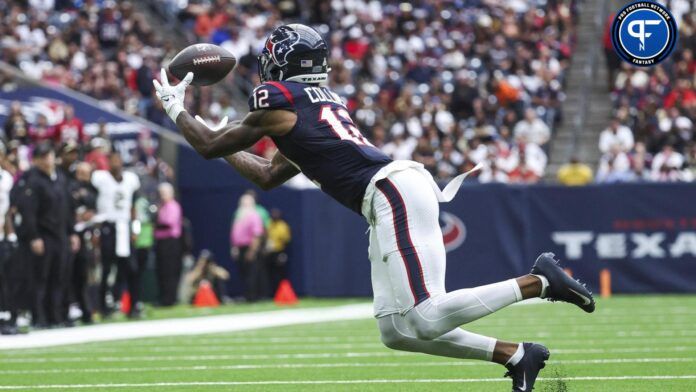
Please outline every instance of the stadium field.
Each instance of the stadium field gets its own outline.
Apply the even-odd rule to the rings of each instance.
[[[374,319],[359,320],[288,326],[232,333],[141,339],[0,352],[0,390],[90,390],[206,391],[213,390],[269,391],[344,391],[418,391],[429,390],[510,391],[510,381],[501,377],[505,370],[497,364],[441,358],[388,350],[381,345]],[[514,306],[468,325],[467,329],[509,340],[532,340],[542,342],[550,347],[552,355],[536,391],[692,391],[696,390],[696,306],[696,296],[616,296],[599,301],[596,313],[588,315],[566,304],[537,304]],[[331,306],[347,302],[308,300],[303,306]],[[249,312],[270,309],[271,303],[248,307]],[[227,309],[243,313],[245,306],[218,308],[217,313]],[[166,316],[197,316],[169,310]]]

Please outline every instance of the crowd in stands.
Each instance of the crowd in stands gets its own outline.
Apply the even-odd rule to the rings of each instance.
[[[541,3],[529,0],[464,2],[453,0],[403,2],[355,0],[346,2],[294,1],[231,2],[224,0],[175,1],[164,0],[158,3],[181,24],[183,37],[190,42],[210,42],[224,46],[239,58],[238,68],[228,79],[235,88],[187,94],[188,104],[212,122],[226,116],[239,119],[244,107],[237,104],[258,82],[255,57],[269,30],[281,22],[300,21],[313,25],[324,35],[331,49],[331,87],[346,100],[354,121],[372,142],[396,159],[414,159],[424,164],[438,179],[448,179],[482,161],[486,166],[477,179],[482,182],[534,183],[545,175],[549,139],[562,119],[563,86],[575,43],[576,0],[562,0]],[[151,80],[159,67],[175,55],[178,46],[154,30],[150,20],[129,1],[64,0],[23,2],[0,0],[0,59],[16,66],[32,77],[81,91],[105,103],[171,128],[172,124],[152,97]],[[595,177],[598,182],[631,181],[691,181],[696,159],[693,134],[695,61],[693,57],[696,23],[689,1],[677,0],[671,5],[680,29],[678,48],[669,60],[653,68],[635,68],[608,55],[615,115],[599,140],[602,157]],[[70,133],[47,135],[49,126],[40,116],[26,136],[30,138],[74,138]],[[274,154],[274,144],[266,139],[252,149],[261,156]]]
[[[171,43],[155,32],[144,14],[135,11],[132,3],[128,1],[33,1],[23,2],[1,0],[0,5],[0,60],[17,66],[28,75],[54,85],[67,87],[92,96],[108,107],[117,108],[161,122],[160,113],[152,96],[152,76],[167,54],[175,54]]]
[[[694,55],[696,48],[696,10],[691,2],[683,0],[670,1],[670,8],[676,20],[679,31],[677,46],[670,58],[653,67],[645,68],[634,67],[618,60],[612,52],[607,52],[611,78],[609,87],[614,107],[614,115],[606,129],[601,132],[598,146],[602,154],[597,173],[597,182],[619,182],[653,181],[660,182],[693,181],[696,177],[696,140],[693,121],[696,117],[696,62]]]
[[[378,146],[394,158],[420,160],[438,179],[448,179],[480,162],[486,163],[480,181],[527,183],[538,181],[544,174],[547,160],[547,141],[562,118],[563,83],[574,45],[575,0],[549,2],[543,5],[531,0],[464,2],[446,0],[407,2],[394,1],[306,2],[289,1],[240,3],[217,0],[184,2],[162,1],[163,7],[177,17],[189,42],[213,42],[227,48],[240,59],[232,81],[241,95],[248,94],[257,82],[255,57],[268,32],[280,22],[297,20],[312,24],[326,37],[331,49],[331,86],[345,99],[358,127]],[[90,1],[49,1],[23,6],[17,2],[0,0],[3,39],[1,59],[18,66],[30,76],[79,90],[109,104],[168,127],[172,125],[152,98],[151,80],[157,69],[175,54],[173,43],[155,32],[143,13],[135,12],[132,2]],[[218,93],[205,95],[194,103],[205,118],[215,121],[226,115],[238,118],[234,94]],[[266,141],[253,148],[259,155],[271,155],[275,146]]]

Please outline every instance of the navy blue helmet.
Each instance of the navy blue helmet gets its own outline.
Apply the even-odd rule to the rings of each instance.
[[[278,27],[269,36],[258,58],[259,75],[262,82],[271,81],[289,81],[315,84],[327,82],[330,69],[328,63],[328,47],[326,43],[317,31],[308,26],[300,24],[291,24]]]

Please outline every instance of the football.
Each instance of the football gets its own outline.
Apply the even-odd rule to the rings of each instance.
[[[224,78],[235,66],[237,61],[233,54],[221,47],[216,45],[203,43],[191,45],[180,51],[171,61],[168,66],[169,72],[175,76],[181,81],[188,72],[193,72],[194,78],[191,84],[199,86],[207,86],[216,83]]]

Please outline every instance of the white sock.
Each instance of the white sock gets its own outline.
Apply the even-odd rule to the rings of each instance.
[[[519,362],[523,357],[525,353],[525,351],[522,343],[519,343],[517,351],[514,353],[506,363],[506,365],[510,365],[514,366],[518,364]]]
[[[536,275],[534,274],[532,275],[540,279],[542,286],[540,297],[541,298],[545,298],[546,296],[546,292],[549,285],[549,283],[546,277],[542,275]]]

